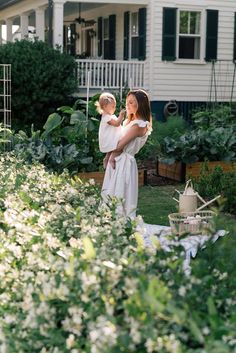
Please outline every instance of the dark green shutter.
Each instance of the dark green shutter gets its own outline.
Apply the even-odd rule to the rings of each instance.
[[[102,48],[103,32],[103,21],[102,17],[99,17],[97,23],[98,21],[97,29],[98,37],[97,41],[98,49],[98,56],[101,57],[102,55]]]
[[[110,15],[109,18],[109,59],[114,60],[115,60],[116,56],[116,15]]]
[[[162,60],[172,61],[176,59],[176,21],[177,9],[175,8],[163,8],[163,17],[162,38]]]
[[[234,40],[233,55],[233,60],[236,61],[236,13],[234,13]]]
[[[130,14],[129,12],[125,12],[124,15],[124,41],[123,56],[124,60],[128,60],[129,58],[129,36],[130,18]]]
[[[145,60],[146,58],[146,8],[140,8],[138,17],[139,19],[139,60]]]
[[[65,25],[63,25],[63,52],[66,53],[67,53],[67,46],[66,48],[67,44],[67,26]]]
[[[218,10],[207,10],[206,39],[206,51],[205,60],[207,61],[216,60],[217,58],[217,50],[218,30]]]

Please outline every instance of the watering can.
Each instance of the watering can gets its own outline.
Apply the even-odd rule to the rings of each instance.
[[[182,193],[177,190],[176,190],[179,194],[179,200],[175,199],[177,198],[172,198],[179,203],[179,211],[180,213],[185,212],[194,212],[202,210],[204,208],[213,202],[221,196],[222,195],[219,195],[207,202],[196,192],[194,190],[192,185],[191,180],[187,180],[185,188],[183,193]],[[198,198],[202,203],[201,207],[197,207],[198,205]]]

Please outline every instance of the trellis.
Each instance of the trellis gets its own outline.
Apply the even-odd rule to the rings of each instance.
[[[236,92],[235,88],[236,82],[236,62],[232,62],[231,60],[219,60],[215,61],[212,61],[212,65],[210,79],[209,92],[208,103],[222,103],[227,102],[230,104],[236,100]]]
[[[6,137],[6,129],[11,129],[11,65],[9,64],[0,64],[0,122],[2,125],[4,129],[4,137]]]

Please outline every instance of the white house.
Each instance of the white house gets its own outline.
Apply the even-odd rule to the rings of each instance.
[[[59,45],[62,50],[76,57],[78,62],[79,91],[81,95],[85,93],[89,84],[90,94],[103,90],[119,90],[121,94],[125,86],[133,88],[142,87],[149,92],[152,103],[152,111],[162,118],[165,105],[170,101],[175,100],[181,113],[186,115],[191,108],[199,104],[208,102],[236,101],[236,0],[230,0],[72,0],[0,0],[0,30],[4,23],[7,29],[6,34],[7,41],[12,41],[12,25],[18,24],[21,38],[27,38],[29,26],[33,26],[35,30],[35,36],[42,40],[47,40],[51,38],[54,46]]]

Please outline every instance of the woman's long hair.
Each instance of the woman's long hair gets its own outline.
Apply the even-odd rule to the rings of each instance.
[[[141,89],[136,89],[138,90],[130,90],[127,95],[127,97],[131,95],[134,95],[136,99],[138,104],[138,108],[136,114],[137,117],[145,121],[148,121],[150,124],[151,126],[152,122],[152,117],[151,112],[150,101],[148,95],[145,91]],[[133,119],[133,115],[129,116],[128,117],[128,121],[134,120]]]

